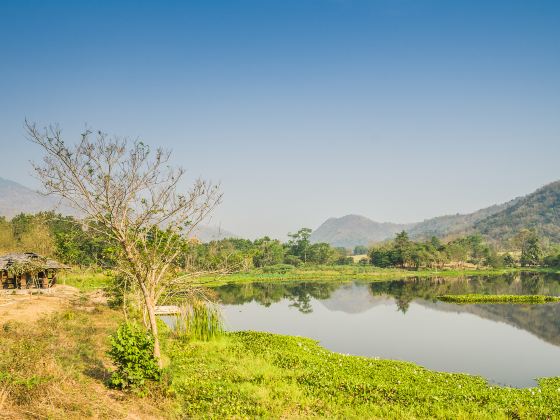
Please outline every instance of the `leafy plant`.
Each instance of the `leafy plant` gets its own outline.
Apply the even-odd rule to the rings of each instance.
[[[117,367],[116,371],[112,375],[110,379],[110,385],[115,388],[124,389],[142,390],[146,384],[146,380],[159,380],[161,377],[161,372],[156,359],[153,354],[154,342],[153,336],[143,328],[133,323],[123,323],[111,337],[111,348],[108,353]]]

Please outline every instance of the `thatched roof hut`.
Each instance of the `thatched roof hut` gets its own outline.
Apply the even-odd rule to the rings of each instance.
[[[59,270],[69,268],[69,267],[54,260],[30,252],[28,253],[16,253],[0,256],[0,279],[3,288],[24,288],[33,287],[44,288],[52,286],[56,281],[56,275]]]

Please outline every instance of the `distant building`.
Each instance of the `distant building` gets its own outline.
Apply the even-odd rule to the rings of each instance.
[[[19,288],[23,289],[32,287],[39,288],[46,288],[50,287],[56,283],[57,274],[60,270],[70,268],[52,259],[46,258],[34,253],[25,253],[15,254],[0,255],[0,278],[1,284],[3,289],[14,288]]]

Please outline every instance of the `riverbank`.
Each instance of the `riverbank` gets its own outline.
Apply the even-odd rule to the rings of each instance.
[[[208,342],[180,340],[163,328],[162,341],[166,365],[162,383],[151,385],[145,397],[109,389],[106,384],[113,366],[107,356],[108,338],[122,320],[122,314],[90,299],[88,294],[83,293],[69,301],[65,309],[29,322],[2,322],[0,329],[3,356],[0,360],[0,411],[9,418],[45,417],[54,418],[165,418],[250,417],[291,418],[321,417],[336,418],[555,418],[560,416],[560,379],[543,379],[536,388],[518,389],[488,385],[484,379],[468,375],[433,372],[412,363],[343,355],[326,350],[310,339],[254,332],[229,333]]]
[[[310,281],[314,280],[327,281],[347,281],[354,280],[379,281],[408,278],[416,278],[439,277],[445,278],[454,277],[483,276],[495,276],[525,272],[532,272],[558,274],[560,270],[556,268],[513,268],[497,269],[487,268],[476,269],[410,270],[391,268],[381,268],[370,266],[320,266],[318,267],[309,267],[297,268],[284,272],[266,272],[262,270],[253,270],[248,272],[203,276],[196,279],[198,283],[211,287],[231,283],[244,283],[274,281]]]
[[[342,282],[354,280],[377,281],[410,278],[420,278],[439,277],[444,278],[478,276],[495,276],[525,272],[560,274],[560,268],[545,268],[547,267],[493,269],[489,268],[473,269],[409,270],[390,268],[381,268],[370,266],[319,266],[301,267],[282,272],[267,272],[262,269],[255,269],[250,271],[216,275],[206,275],[194,278],[193,282],[210,287],[214,287],[230,283],[245,283],[275,281],[281,282],[298,281],[338,281]],[[58,283],[75,287],[83,292],[88,292],[109,287],[114,274],[110,270],[82,269],[75,268],[60,276]]]

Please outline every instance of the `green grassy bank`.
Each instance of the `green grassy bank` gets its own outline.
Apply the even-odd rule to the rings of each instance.
[[[113,368],[107,356],[108,338],[122,319],[121,314],[102,305],[79,301],[63,312],[38,319],[34,323],[0,322],[0,338],[3,356],[0,361],[0,413],[11,418],[191,418],[454,418],[560,418],[560,378],[543,379],[537,388],[523,389],[489,386],[484,379],[467,375],[433,372],[411,363],[341,355],[324,349],[310,339],[253,332],[230,333],[208,342],[180,340],[163,330],[162,341],[166,364],[164,380],[150,387],[145,397],[108,389],[106,383]]]
[[[210,275],[198,277],[194,281],[203,285],[211,287],[229,283],[245,283],[269,281],[305,281],[309,280],[332,281],[348,281],[353,280],[376,281],[419,277],[423,278],[432,277],[442,277],[493,276],[523,272],[535,272],[560,274],[560,270],[556,268],[518,268],[496,269],[470,269],[460,270],[456,269],[436,270],[408,270],[392,268],[381,268],[370,266],[312,266],[308,267],[296,268],[283,272],[266,272],[261,269],[257,269],[246,272],[217,275]],[[113,274],[110,270],[97,270],[91,269],[81,270],[77,268],[61,274],[57,283],[76,287],[82,291],[87,292],[104,288],[110,285]]]
[[[419,277],[444,277],[489,276],[526,272],[560,273],[557,268],[524,268],[490,269],[469,269],[461,270],[457,269],[435,270],[408,270],[392,268],[381,268],[370,266],[321,266],[313,267],[295,268],[285,272],[265,272],[261,270],[253,270],[248,272],[219,275],[202,276],[196,280],[204,285],[213,286],[229,283],[244,283],[268,281],[291,281],[310,280],[333,281],[348,281],[352,280],[381,281],[386,280]]]

